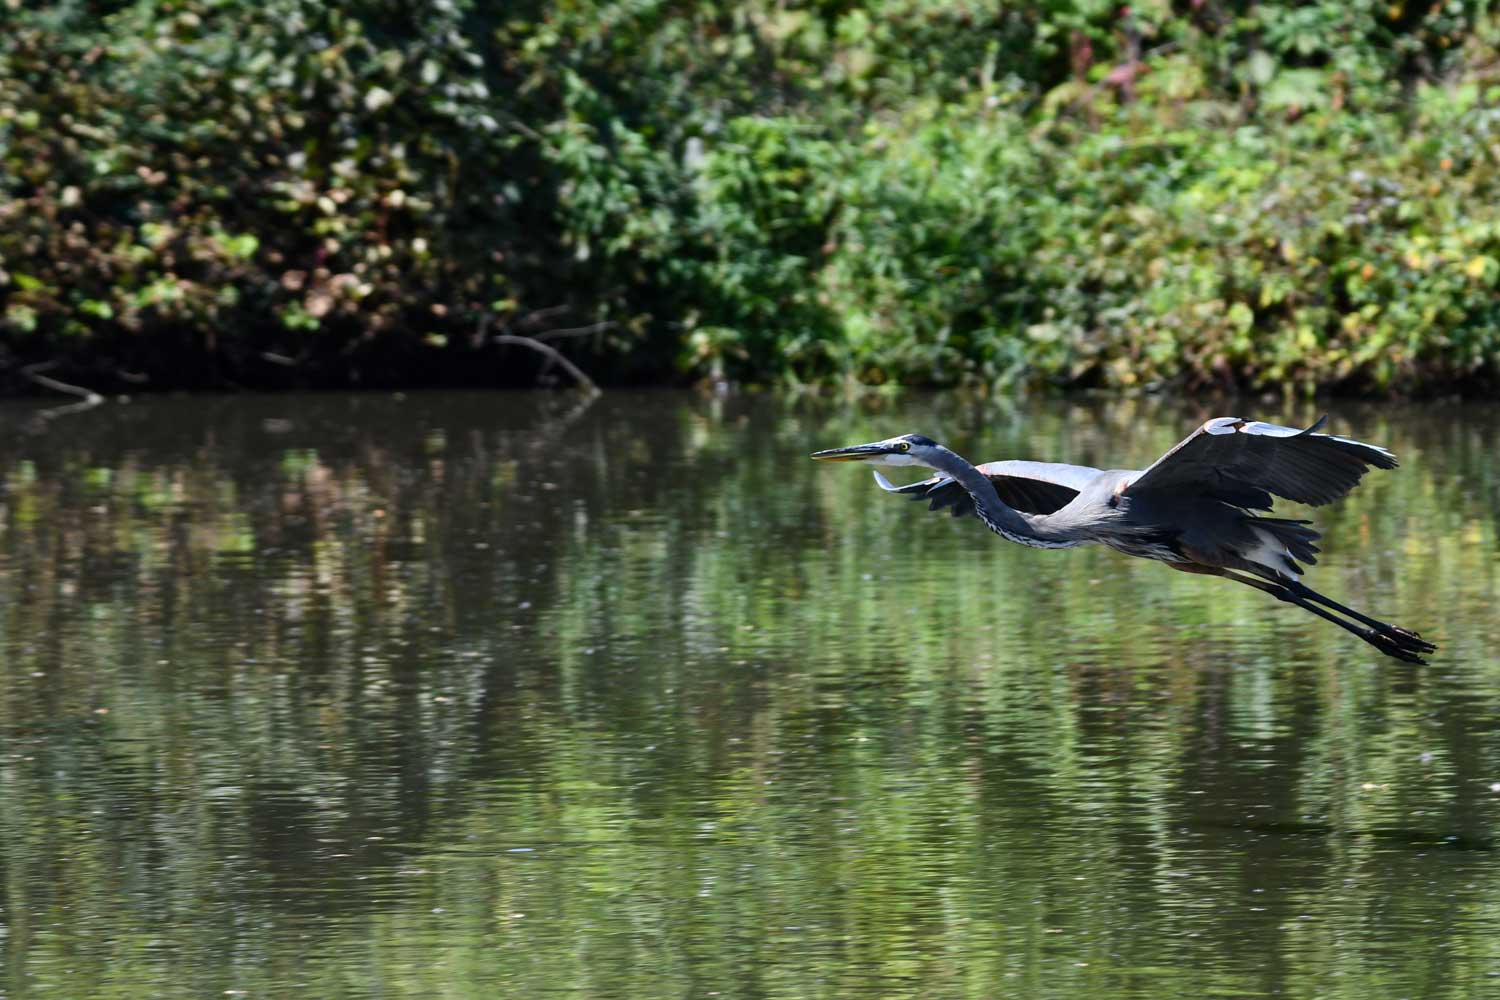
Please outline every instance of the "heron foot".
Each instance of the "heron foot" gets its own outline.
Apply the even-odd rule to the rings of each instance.
[[[1437,646],[1429,641],[1424,640],[1419,632],[1392,625],[1387,627],[1386,632],[1395,640],[1420,652],[1432,653],[1436,651]]]
[[[1435,652],[1437,646],[1422,639],[1413,632],[1393,626],[1389,626],[1389,631],[1368,630],[1360,637],[1387,655],[1405,662],[1424,665],[1428,662],[1419,654]]]

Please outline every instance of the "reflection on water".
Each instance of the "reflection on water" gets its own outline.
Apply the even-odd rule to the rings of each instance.
[[[1314,579],[1329,595],[1423,630],[1444,648],[1426,669],[1385,660],[1352,637],[1251,591],[1099,550],[1030,551],[877,492],[863,471],[807,462],[812,449],[920,430],[979,460],[1023,456],[1109,466],[1144,466],[1210,411],[1144,402],[969,403],[922,398],[862,404],[614,393],[580,410],[574,398],[521,395],[160,400],[105,408],[0,441],[0,996],[1033,997],[1187,996],[1456,997],[1500,992],[1500,670],[1495,659],[1500,410],[1337,407],[1336,428],[1392,446],[1406,463],[1316,516],[1328,539]],[[1312,412],[1257,412],[1292,422]]]

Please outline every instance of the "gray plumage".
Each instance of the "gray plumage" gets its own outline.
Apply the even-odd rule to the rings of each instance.
[[[1303,430],[1231,417],[1210,420],[1144,470],[1106,470],[1055,463],[1004,461],[975,466],[929,438],[913,435],[815,453],[813,459],[925,467],[938,475],[898,487],[876,472],[881,489],[928,502],[931,510],[949,510],[955,518],[972,514],[1003,538],[1035,548],[1066,548],[1097,542],[1130,555],[1158,560],[1182,571],[1228,577],[1332,621],[1394,658],[1417,663],[1436,647],[1417,633],[1374,619],[1313,591],[1300,581],[1304,566],[1316,563],[1318,534],[1305,521],[1263,516],[1276,497],[1311,505],[1327,504],[1349,494],[1369,468],[1395,469],[1396,457],[1381,447],[1318,432],[1324,419]]]

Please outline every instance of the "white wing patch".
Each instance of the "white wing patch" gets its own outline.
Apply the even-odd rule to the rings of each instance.
[[[879,487],[886,492],[898,492],[905,487],[899,487],[893,484],[877,469],[872,471],[875,479]],[[937,477],[933,477],[932,481],[936,481]]]
[[[1391,451],[1381,446],[1353,440],[1353,439],[1332,435],[1316,435],[1346,444],[1374,450],[1394,462],[1397,458]]]
[[[1328,419],[1324,416],[1306,429],[1291,428],[1258,421],[1247,421],[1233,417],[1214,418],[1203,425],[1202,431],[1215,436],[1239,432],[1257,436],[1279,438],[1293,438],[1305,436],[1329,439],[1360,448],[1371,449],[1390,459],[1395,460],[1394,454],[1384,447],[1335,435],[1315,433]]]

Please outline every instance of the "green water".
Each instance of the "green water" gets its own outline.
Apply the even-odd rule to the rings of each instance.
[[[1297,997],[1500,997],[1500,662],[1496,662],[1500,408],[1333,406],[1334,430],[1392,446],[1404,462],[1317,516],[1326,556],[1308,579],[1333,597],[1420,630],[1443,646],[1428,668],[1389,661],[1347,634],[1246,588],[1100,550],[1031,551],[876,490],[864,469],[808,462],[810,450],[919,430],[978,460],[1027,457],[1139,468],[1216,410],[1175,403],[966,403],[926,397],[855,403],[614,393],[592,403],[539,395],[326,396],[142,401],[65,417],[32,434],[13,405],[0,440],[0,997],[61,997]],[[1244,415],[1295,422],[1317,411],[1274,405]]]

